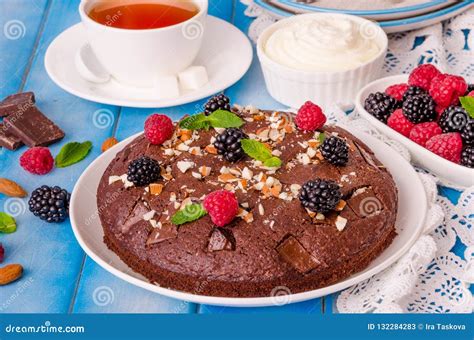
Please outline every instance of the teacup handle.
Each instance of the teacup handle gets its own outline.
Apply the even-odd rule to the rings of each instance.
[[[85,44],[80,48],[76,54],[75,59],[75,66],[81,77],[88,81],[95,83],[105,83],[109,81],[111,77],[109,73],[97,58],[89,44]]]

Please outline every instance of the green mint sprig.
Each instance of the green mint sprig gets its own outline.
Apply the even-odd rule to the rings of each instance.
[[[236,128],[241,126],[245,123],[242,119],[235,114],[229,111],[223,110],[217,110],[208,116],[203,113],[191,116],[186,118],[179,123],[179,127],[183,129],[191,130],[208,129],[211,127],[216,128]]]
[[[474,97],[466,96],[464,97],[460,97],[460,101],[462,105],[462,106],[468,113],[470,117],[474,119]]]
[[[326,136],[324,132],[321,132],[318,136],[318,142],[321,144],[323,144],[324,140],[325,142]]]
[[[56,167],[61,168],[67,167],[77,163],[83,160],[89,153],[92,147],[92,143],[89,141],[81,143],[77,142],[71,142],[64,145],[55,159],[55,163]]]
[[[6,213],[2,212],[0,212],[0,233],[11,233],[15,232],[17,227],[15,219],[11,216]]]
[[[201,204],[197,203],[193,203],[186,206],[184,209],[180,210],[173,215],[171,219],[171,222],[176,225],[180,225],[197,220],[208,214],[207,212]]]
[[[271,151],[262,143],[255,140],[249,139],[242,139],[241,142],[242,148],[246,154],[252,158],[263,162],[264,166],[269,167],[281,167],[282,163],[281,159],[277,157],[272,155]]]

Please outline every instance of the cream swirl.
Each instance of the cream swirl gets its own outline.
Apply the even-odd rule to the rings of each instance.
[[[363,25],[351,20],[334,17],[335,18],[313,18],[296,21],[273,32],[266,42],[264,49],[268,57],[280,64],[295,69],[309,71],[344,71],[353,69],[374,59],[381,49],[375,40],[376,30],[367,32]]]

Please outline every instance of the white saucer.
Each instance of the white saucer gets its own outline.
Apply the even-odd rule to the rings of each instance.
[[[45,67],[49,76],[59,87],[76,96],[96,102],[120,106],[151,108],[171,107],[188,103],[207,97],[224,90],[238,81],[247,71],[251,64],[253,56],[252,46],[246,35],[231,24],[215,17],[209,16],[206,28],[206,32],[201,50],[194,64],[206,66],[209,78],[209,83],[199,90],[183,91],[180,97],[174,99],[158,100],[153,89],[143,89],[126,86],[113,80],[104,84],[97,84],[89,82],[83,79],[76,70],[74,60],[77,50],[86,43],[86,36],[82,24],[74,25],[59,35],[49,46],[45,56]]]
[[[103,229],[97,213],[98,209],[97,205],[96,194],[101,175],[119,151],[126,147],[133,139],[141,134],[137,134],[121,142],[97,158],[83,173],[77,182],[72,193],[70,205],[70,220],[76,239],[87,255],[102,267],[119,278],[139,287],[173,298],[198,303],[216,305],[241,307],[270,306],[275,305],[275,297],[239,298],[204,296],[170,289],[153,284],[141,275],[131,270],[115,253],[108,249],[103,240]],[[398,209],[396,223],[397,235],[390,246],[365,269],[335,284],[315,290],[283,296],[285,303],[293,303],[313,299],[339,291],[358,283],[378,273],[392,264],[411,248],[423,230],[427,207],[427,200],[423,184],[412,166],[401,156],[386,144],[375,138],[352,128],[344,127],[370,147],[380,161],[385,165],[392,175],[398,190]]]

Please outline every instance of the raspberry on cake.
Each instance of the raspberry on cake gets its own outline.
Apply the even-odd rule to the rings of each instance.
[[[146,120],[145,125],[145,135],[151,143],[156,145],[160,145],[172,137],[174,130],[173,124],[170,118],[164,115],[157,114],[153,114]]]
[[[300,116],[293,121],[288,114],[260,110],[250,106],[233,108],[226,116],[237,115],[244,123],[239,127],[181,130],[177,127],[171,138],[161,145],[151,144],[145,136],[138,137],[116,155],[101,178],[97,196],[97,205],[109,207],[98,211],[104,231],[104,241],[128,266],[163,287],[195,293],[196,282],[207,282],[198,293],[203,296],[256,297],[269,296],[275,287],[283,285],[295,293],[324,287],[344,279],[365,268],[390,245],[396,234],[395,223],[398,202],[396,186],[391,176],[365,144],[340,127],[323,126],[326,119],[318,107],[310,103],[300,110]],[[265,160],[277,158],[279,166],[265,166]],[[369,200],[378,202],[376,209],[366,209],[365,204]],[[243,140],[245,145],[243,154],[239,151]]]

